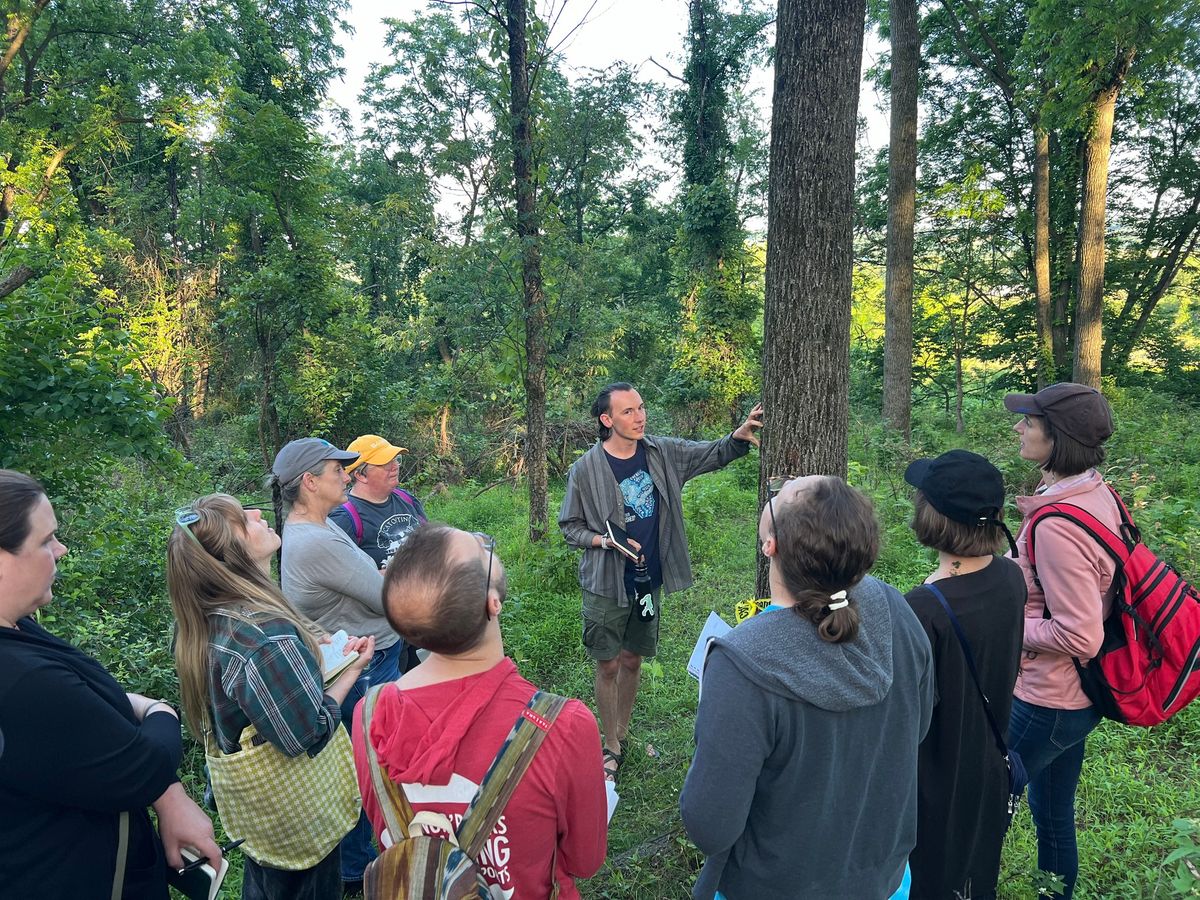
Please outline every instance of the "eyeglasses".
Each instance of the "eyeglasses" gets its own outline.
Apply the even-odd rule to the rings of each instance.
[[[494,552],[495,548],[495,539],[491,536],[485,533],[479,532],[472,532],[472,536],[478,540],[482,548],[488,550],[488,561],[484,595],[485,603],[485,617],[490,621],[490,611],[488,605],[488,601],[490,589],[490,578],[493,565]]]
[[[768,496],[766,505],[771,519],[772,527],[772,532],[778,540],[778,532],[777,523],[773,507],[773,499],[785,487],[787,483],[800,476],[792,474],[783,474],[770,477],[767,482],[768,488]]]

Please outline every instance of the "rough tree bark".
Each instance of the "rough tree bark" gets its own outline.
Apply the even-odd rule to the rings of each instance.
[[[920,41],[916,0],[890,0],[889,7],[891,41],[891,92],[886,280],[885,285],[885,340],[883,402],[882,411],[885,424],[909,438],[911,428],[912,318],[916,166],[918,72]]]
[[[778,8],[771,138],[763,366],[763,397],[766,415],[760,461],[760,503],[765,502],[767,478],[783,473],[846,475],[849,392],[849,347],[852,277],[852,227],[855,139],[866,0],[779,0]],[[757,595],[768,595],[765,560],[759,557]]]
[[[1050,247],[1050,144],[1048,132],[1039,127],[1034,128],[1035,159],[1034,168],[1034,267],[1037,320],[1037,382],[1040,389],[1056,381],[1053,335]]]
[[[1076,257],[1078,272],[1072,381],[1096,388],[1100,387],[1102,353],[1103,349],[1102,324],[1105,257],[1105,218],[1110,151],[1116,101],[1133,57],[1133,51],[1129,50],[1119,59],[1111,79],[1095,96],[1092,122],[1085,141]]]
[[[540,221],[536,203],[536,187],[533,166],[531,87],[526,29],[527,11],[525,0],[506,0],[504,16],[509,45],[510,105],[516,209],[516,232],[521,245],[525,342],[524,384],[526,399],[526,434],[523,457],[528,480],[530,541],[540,542],[548,531],[548,494],[546,404],[547,315],[541,267]]]

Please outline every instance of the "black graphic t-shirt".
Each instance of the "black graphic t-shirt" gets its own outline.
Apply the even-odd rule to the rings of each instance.
[[[338,506],[330,515],[330,519],[356,541],[363,551],[369,554],[378,566],[383,566],[412,531],[427,520],[422,504],[413,496],[396,492],[382,503],[374,503],[352,496],[349,500],[359,514],[362,525],[360,540],[357,524],[345,506]]]
[[[646,559],[651,589],[657,589],[662,583],[661,563],[658,548],[658,510],[660,497],[648,471],[644,446],[639,441],[635,455],[628,459],[619,459],[604,451],[610,467],[619,485],[624,501],[624,528],[631,538],[639,543]],[[634,565],[626,559],[625,576],[625,588],[628,596],[635,597]]]

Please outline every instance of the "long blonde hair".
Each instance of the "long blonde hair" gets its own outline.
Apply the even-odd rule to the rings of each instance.
[[[209,650],[212,616],[223,613],[248,621],[264,616],[292,623],[315,659],[320,659],[313,623],[295,610],[249,552],[246,542],[245,515],[239,500],[225,494],[212,494],[194,501],[189,508],[199,519],[189,525],[176,525],[167,545],[167,584],[178,626],[174,654],[181,687],[182,708],[189,728],[197,739],[212,728],[208,682]]]

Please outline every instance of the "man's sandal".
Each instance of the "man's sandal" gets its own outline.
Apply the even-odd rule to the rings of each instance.
[[[623,754],[617,753],[606,747],[603,750],[603,761],[602,766],[605,776],[605,780],[610,780],[615,784],[618,779],[618,773],[623,760]]]

